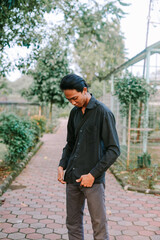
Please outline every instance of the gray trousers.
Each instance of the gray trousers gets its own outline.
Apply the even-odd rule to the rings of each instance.
[[[105,199],[104,184],[102,183],[100,184],[95,184],[90,188],[83,187],[72,185],[74,184],[66,184],[66,192],[67,212],[67,216],[66,223],[68,231],[69,240],[84,240],[83,219],[83,214],[85,203],[85,199],[86,197],[89,211],[91,218],[92,225],[94,236],[94,240],[109,240],[108,227],[106,215]]]

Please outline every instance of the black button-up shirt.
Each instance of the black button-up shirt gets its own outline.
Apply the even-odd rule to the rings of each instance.
[[[120,154],[120,150],[118,137],[115,125],[115,119],[113,113],[102,103],[97,100],[92,96],[86,108],[85,114],[83,114],[81,108],[75,107],[71,110],[68,122],[67,131],[67,143],[63,151],[62,157],[58,166],[62,166],[64,170],[66,170],[65,174],[64,179],[67,183],[72,183],[77,184],[76,181],[82,175],[90,173],[95,177],[95,183],[100,183],[105,181],[105,172],[115,161]],[[77,134],[76,132],[80,125],[81,121],[84,121]],[[85,118],[85,120],[82,119]]]

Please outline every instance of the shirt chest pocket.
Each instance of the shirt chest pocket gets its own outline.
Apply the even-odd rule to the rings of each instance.
[[[88,126],[86,129],[86,136],[87,144],[91,144],[95,142],[96,142],[97,136],[98,138],[97,133],[97,127],[95,126]]]

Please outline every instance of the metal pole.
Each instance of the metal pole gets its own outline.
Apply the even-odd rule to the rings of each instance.
[[[129,107],[128,122],[128,136],[127,151],[127,170],[129,168],[130,156],[130,135],[131,129],[130,131],[131,125],[131,104],[130,102]]]
[[[123,126],[122,139],[122,145],[126,146],[126,117],[123,117]]]
[[[148,44],[149,30],[150,20],[151,8],[152,0],[150,0],[148,14],[147,28],[146,37],[145,48],[147,48]],[[143,74],[143,79],[145,75],[145,71],[146,59],[144,59]]]
[[[113,97],[114,93],[114,76],[112,73],[111,78],[111,108],[110,106],[112,113],[114,110],[114,95]]]
[[[106,83],[104,79],[103,84],[103,101],[105,105],[106,103]]]
[[[145,105],[144,121],[144,128],[148,128],[149,111],[148,99],[147,97]],[[147,52],[146,64],[147,62],[146,67],[146,82],[148,85],[150,81],[149,77],[150,61],[150,51]],[[148,130],[144,131],[143,136],[143,152],[145,153],[147,152],[148,138],[148,131],[146,131]]]

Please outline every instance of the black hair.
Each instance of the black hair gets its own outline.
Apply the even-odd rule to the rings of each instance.
[[[88,87],[84,79],[81,77],[75,74],[69,74],[65,76],[64,76],[61,81],[60,84],[60,86],[61,90],[74,89],[78,91],[78,92],[82,92],[84,87],[87,87],[88,90]]]

